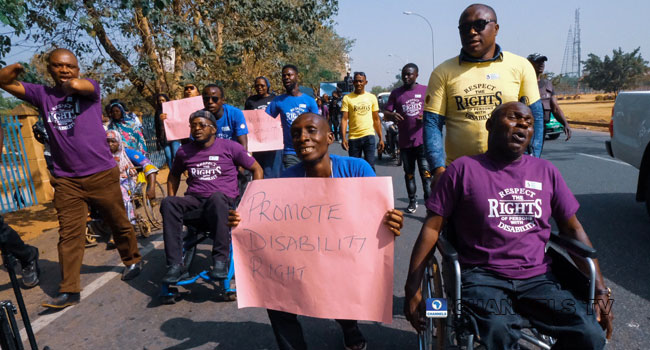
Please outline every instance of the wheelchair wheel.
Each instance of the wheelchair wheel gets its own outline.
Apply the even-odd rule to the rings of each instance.
[[[422,333],[418,334],[420,347],[418,347],[422,350],[445,349],[446,318],[426,318],[426,330]],[[442,289],[442,278],[439,265],[437,259],[433,256],[428,266],[425,270],[425,274],[422,283],[422,296],[424,299],[431,298],[440,298],[444,297]]]
[[[155,195],[155,199],[149,200],[146,194],[146,186],[141,186],[141,191],[144,204],[145,213],[152,227],[159,228],[162,226],[162,216],[160,212],[159,202],[165,197],[165,192],[161,184],[157,180],[154,185]]]

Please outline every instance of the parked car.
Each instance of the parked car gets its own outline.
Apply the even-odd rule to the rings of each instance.
[[[610,141],[606,141],[606,147],[609,155],[627,163],[639,169],[639,174],[636,195],[636,200],[640,202],[645,201],[647,211],[650,216],[650,95],[650,91],[639,91],[637,92],[622,92],[618,94],[612,112],[612,116],[610,124]]]

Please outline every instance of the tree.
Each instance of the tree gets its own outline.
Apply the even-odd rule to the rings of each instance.
[[[605,92],[613,92],[617,95],[620,90],[633,87],[639,79],[648,71],[647,62],[639,55],[640,47],[628,53],[624,53],[620,47],[616,50],[613,50],[613,54],[611,58],[606,55],[603,60],[593,54],[589,54],[587,60],[583,62],[585,75],[584,80],[590,87],[596,90],[601,90]]]
[[[14,29],[14,34],[19,35],[24,33],[25,28],[23,21],[26,8],[24,1],[20,0],[0,0],[0,23],[1,23]],[[2,59],[5,55],[9,53],[12,45],[11,38],[8,34],[11,33],[0,34],[0,65],[5,65],[6,63]]]
[[[46,45],[67,47],[77,53],[92,72],[100,72],[103,87],[119,89],[130,83],[137,92],[153,104],[152,96],[161,92],[166,93],[172,98],[180,98],[183,84],[189,81],[199,85],[216,82],[225,86],[227,98],[239,98],[247,93],[254,77],[278,71],[283,64],[296,62],[295,58],[306,52],[309,45],[321,48],[320,42],[315,39],[314,33],[325,33],[327,39],[338,40],[331,26],[331,19],[338,9],[338,0],[269,0],[263,1],[237,0],[27,0],[29,9],[27,15],[30,22],[36,25],[32,38]],[[341,45],[342,50],[333,54],[332,62],[326,62],[317,58],[315,64],[328,64],[323,67],[312,67],[313,62],[304,60],[306,76],[316,71],[316,76],[337,72],[336,66],[343,64],[346,45]]]

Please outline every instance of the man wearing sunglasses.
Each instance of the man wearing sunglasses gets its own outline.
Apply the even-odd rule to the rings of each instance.
[[[239,143],[247,150],[247,137],[248,131],[246,121],[242,111],[235,107],[224,103],[224,95],[223,88],[215,84],[208,84],[203,88],[202,93],[203,102],[205,109],[194,112],[193,115],[208,117],[208,114],[212,114],[216,121],[216,137],[222,139],[226,139],[235,141]]]
[[[182,264],[182,231],[184,213],[198,209],[203,209],[203,219],[210,225],[213,236],[213,247],[212,251],[213,267],[210,272],[210,277],[216,280],[226,278],[229,264],[230,230],[227,225],[228,210],[234,207],[236,197],[239,195],[237,167],[243,167],[253,172],[253,179],[262,179],[263,171],[261,167],[242,145],[233,141],[216,137],[219,123],[212,112],[201,110],[190,115],[190,130],[193,140],[178,150],[168,177],[167,189],[168,195],[161,203],[161,213],[163,217],[163,233],[168,270],[162,281],[171,284],[188,277],[187,267]],[[187,189],[183,197],[177,197],[176,193],[180,183],[181,175],[185,170],[188,174]],[[203,90],[210,92],[212,87],[208,86]]]
[[[466,8],[461,14],[458,26],[462,47],[459,55],[444,62],[436,68],[431,75],[425,99],[424,116],[424,137],[425,151],[431,167],[434,171],[434,183],[440,177],[446,166],[461,156],[483,154],[487,149],[487,131],[485,124],[495,107],[507,102],[518,101],[523,102],[531,108],[535,121],[535,133],[531,143],[532,155],[539,157],[542,151],[543,137],[543,112],[535,73],[530,63],[524,58],[503,50],[495,43],[499,28],[495,11],[489,5],[475,4]],[[447,128],[444,148],[442,142],[442,128],[445,123]]]

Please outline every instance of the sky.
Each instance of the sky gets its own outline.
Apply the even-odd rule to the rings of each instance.
[[[426,84],[433,69],[431,43],[431,32],[427,24],[421,17],[403,15],[403,11],[411,11],[427,18],[433,27],[436,65],[458,54],[461,46],[457,28],[460,14],[473,1],[451,0],[444,1],[424,0],[339,0],[339,14],[334,17],[336,30],[339,35],[355,41],[350,54],[352,71],[365,71],[368,79],[368,91],[374,85],[387,86],[393,83],[402,66],[411,61],[419,66],[419,83]],[[547,2],[524,0],[494,0],[485,3],[493,7],[496,11],[500,28],[496,41],[503,49],[525,57],[531,53],[537,52],[547,56],[546,70],[557,74],[561,72],[568,31],[574,24],[575,9],[580,9],[581,46],[582,60],[586,60],[589,53],[593,53],[602,58],[606,54],[611,56],[612,50],[621,47],[625,53],[641,46],[641,55],[650,62],[650,30],[647,24],[650,7],[650,1],[618,0],[552,0]],[[22,43],[4,58],[9,63],[28,60],[38,48],[30,43]]]
[[[433,69],[430,28],[422,18],[404,15],[403,11],[411,11],[426,17],[433,27],[433,31],[436,65],[459,54],[461,46],[457,27],[460,14],[472,1],[449,0],[445,1],[421,0],[340,0],[335,29],[340,36],[356,40],[350,54],[352,71],[363,71],[367,74],[368,88],[376,85],[387,86],[393,83],[402,66],[411,61],[419,66],[419,83],[426,84]],[[650,10],[650,1],[616,0],[595,0],[589,1],[561,0],[541,1],[519,0],[495,0],[484,2],[495,9],[500,29],[496,40],[502,49],[525,57],[532,53],[537,52],[547,56],[546,71],[560,74],[569,28],[573,28],[576,8],[580,10],[581,48],[582,61],[586,60],[590,52],[602,57],[612,54],[612,50],[621,47],[625,53],[641,47],[641,56],[650,62],[650,37],[647,17]]]

